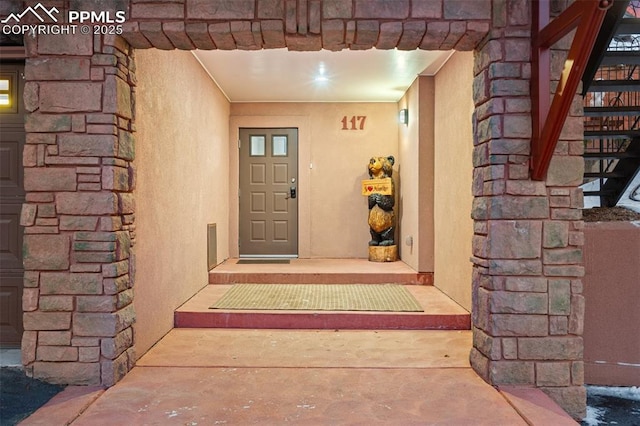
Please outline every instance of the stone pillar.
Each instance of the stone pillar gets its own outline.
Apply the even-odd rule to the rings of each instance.
[[[581,105],[578,96],[559,142],[545,183],[531,180],[529,170],[531,132],[530,65],[530,17],[529,2],[523,0],[493,1],[493,24],[489,36],[476,52],[474,75],[475,126],[473,191],[474,199],[472,214],[474,221],[473,258],[473,347],[470,357],[472,367],[488,382],[494,385],[519,385],[540,387],[575,418],[584,416],[586,399],[583,383],[583,357],[582,328],[584,305],[580,278],[583,274],[582,257],[583,234],[581,217],[582,193],[578,186],[583,176]],[[556,51],[552,75],[558,79],[564,58]]]
[[[134,156],[132,94],[135,78],[130,48],[123,38],[75,34],[25,37],[28,58],[25,65],[26,145],[24,151],[24,186],[27,194],[20,221],[25,228],[24,247],[24,333],[22,345],[22,360],[27,373],[54,383],[111,385],[125,375],[134,362],[132,325],[134,321],[131,248],[134,234],[133,170],[132,163]]]

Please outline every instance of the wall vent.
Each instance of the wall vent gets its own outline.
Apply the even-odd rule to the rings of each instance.
[[[208,265],[208,270],[210,270],[217,266],[217,233],[216,224],[207,224],[207,243]]]

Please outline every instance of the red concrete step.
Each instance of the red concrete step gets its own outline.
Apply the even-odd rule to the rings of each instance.
[[[365,259],[292,259],[289,264],[237,264],[238,259],[228,259],[209,272],[209,284],[216,284],[257,283],[262,284],[274,283],[289,284],[380,284],[389,283],[411,285],[433,285],[433,273],[418,273],[401,261],[385,263],[370,262]]]
[[[266,284],[275,282],[285,284],[383,284],[388,283],[414,285],[433,285],[433,275],[428,273],[419,273],[383,275],[379,275],[363,273],[248,273],[242,273],[238,272],[230,273],[210,272],[209,277],[209,284],[225,284],[248,283]]]
[[[231,310],[209,309],[232,285],[209,285],[174,312],[174,324],[176,328],[233,328],[256,329],[332,329],[355,330],[470,330],[470,314],[465,310],[433,286],[423,286],[411,285],[405,286],[424,308],[424,312],[381,312],[347,311],[285,311]]]

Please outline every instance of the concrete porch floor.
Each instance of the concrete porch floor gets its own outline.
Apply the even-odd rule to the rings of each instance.
[[[468,357],[472,337],[470,331],[386,331],[174,329],[137,362],[137,366],[121,381],[107,390],[93,387],[69,387],[24,421],[22,425],[178,425],[250,424],[279,425],[289,423],[316,425],[373,424],[406,425],[576,425],[574,421],[540,391],[534,389],[512,388],[495,389],[480,379],[469,366]]]
[[[174,328],[137,362],[136,367],[114,386],[107,388],[70,386],[25,421],[21,425],[185,425],[246,424],[279,425],[290,423],[313,425],[379,424],[398,425],[576,425],[574,421],[540,390],[514,387],[496,389],[480,379],[470,367],[468,359],[473,342],[470,330],[390,330]],[[214,269],[210,275],[221,274],[220,285],[210,285],[202,292],[221,293],[236,279],[250,277],[275,282],[275,277],[301,283],[345,282],[346,277],[357,283],[372,283],[366,278],[380,274],[388,282],[421,284],[418,274],[402,262],[379,264],[360,259],[340,260],[296,260],[288,265],[237,265],[232,258]],[[190,311],[206,310],[212,297],[196,298],[182,306]],[[416,285],[414,290],[433,293],[436,288]]]

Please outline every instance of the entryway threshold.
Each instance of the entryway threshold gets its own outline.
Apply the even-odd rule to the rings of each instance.
[[[366,259],[358,259],[354,258],[346,259],[317,258],[311,259],[291,259],[288,264],[267,263],[239,264],[237,258],[230,258],[209,271],[209,284],[259,283],[263,284],[274,283],[284,284],[288,283],[301,284],[380,284],[389,283],[409,285],[433,285],[433,274],[428,272],[418,272],[402,261],[392,262],[371,262]]]

